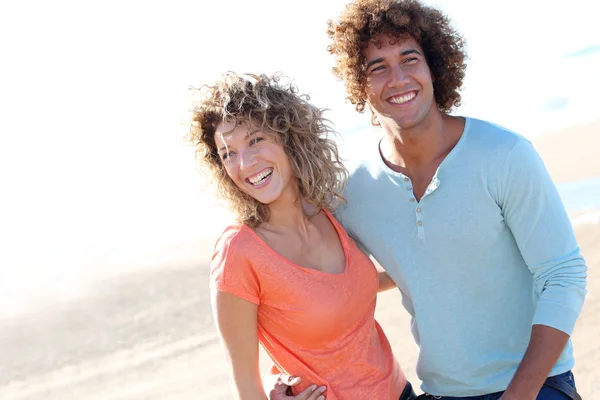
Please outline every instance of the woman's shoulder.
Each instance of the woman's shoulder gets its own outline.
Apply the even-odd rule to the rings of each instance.
[[[242,224],[234,224],[226,227],[217,240],[214,247],[214,253],[224,252],[231,253],[242,253],[246,250],[248,245],[253,241],[253,238],[249,231],[251,229]]]
[[[211,286],[221,291],[230,293],[256,304],[260,303],[260,284],[259,275],[255,269],[256,263],[252,255],[256,253],[253,244],[252,231],[247,226],[241,225],[233,225],[227,227],[223,232],[217,241],[211,261],[210,269],[211,281]]]
[[[240,225],[231,225],[226,228],[220,236],[215,244],[210,264],[212,273],[224,273],[228,271],[236,271],[247,268],[253,264],[253,256],[256,252],[256,246],[253,244],[254,240],[251,230],[247,226],[239,224]]]

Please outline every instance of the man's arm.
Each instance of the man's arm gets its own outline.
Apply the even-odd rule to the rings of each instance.
[[[530,143],[522,140],[513,150],[506,164],[501,205],[506,223],[511,230],[522,255],[534,279],[534,292],[538,300],[532,323],[532,330],[528,347],[519,367],[502,400],[517,399],[524,400],[535,399],[545,380],[561,355],[581,310],[586,293],[587,266],[580,253],[570,221],[557,191],[541,159]]]
[[[501,398],[501,400],[510,400],[535,399],[552,368],[556,363],[569,338],[569,335],[561,331],[551,327],[542,325],[533,325],[531,337],[527,350],[517,371],[507,390]]]
[[[378,292],[380,292],[395,288],[397,287],[396,283],[393,280],[385,270],[379,264],[374,261],[377,270],[378,278]]]

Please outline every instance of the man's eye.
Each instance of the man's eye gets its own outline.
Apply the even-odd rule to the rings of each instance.
[[[385,66],[381,65],[376,67],[371,70],[371,73],[381,71],[385,69]]]
[[[410,57],[412,58],[408,58],[404,60],[404,63],[407,64],[414,64],[417,60],[418,62],[418,59],[414,57]]]

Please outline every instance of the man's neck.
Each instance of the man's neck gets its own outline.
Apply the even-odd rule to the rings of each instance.
[[[433,163],[442,158],[452,149],[460,137],[462,130],[458,129],[456,118],[440,113],[436,113],[414,127],[403,129],[393,122],[381,123],[385,134],[380,149],[384,161],[393,169],[410,169]]]

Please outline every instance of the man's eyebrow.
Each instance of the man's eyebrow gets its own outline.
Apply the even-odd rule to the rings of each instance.
[[[404,56],[412,54],[417,54],[422,56],[421,52],[420,52],[416,49],[409,49],[400,53],[401,56]],[[367,63],[365,68],[367,69],[371,67],[373,65],[380,63],[384,61],[384,58],[377,58]]]
[[[366,69],[370,68],[373,65],[384,61],[384,59],[382,58],[378,58],[368,62],[366,65]]]
[[[417,54],[422,56],[421,52],[420,52],[416,49],[409,49],[400,53],[401,56],[405,56],[411,54]]]

